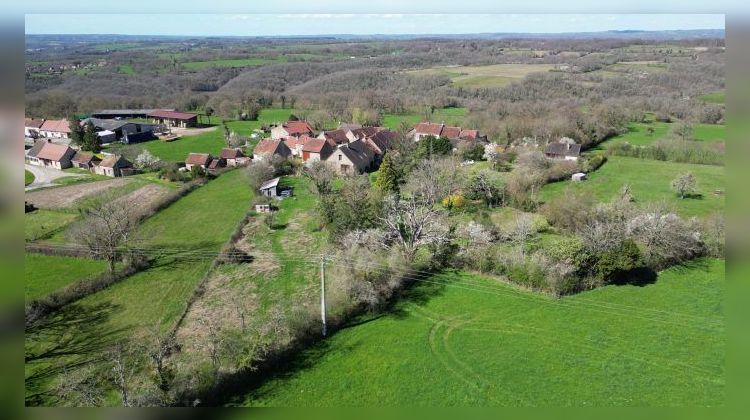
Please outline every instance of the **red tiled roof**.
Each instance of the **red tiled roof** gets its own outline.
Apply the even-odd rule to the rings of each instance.
[[[277,149],[281,143],[281,140],[267,139],[263,139],[256,145],[253,151],[254,154],[273,154]]]
[[[148,114],[149,117],[182,120],[189,120],[197,117],[197,114],[172,111],[161,110],[157,110]]]
[[[37,155],[37,159],[43,159],[53,161],[60,161],[66,154],[69,150],[73,150],[69,146],[60,144],[49,143],[45,143],[41,150]]]
[[[427,122],[423,122],[416,125],[415,127],[415,131],[420,134],[432,135],[436,136],[440,136],[444,125],[442,124],[436,124]]]
[[[130,167],[131,163],[119,155],[112,155],[105,158],[98,166],[109,168],[115,168],[116,166],[121,167]]]
[[[329,131],[322,133],[326,140],[330,140],[336,144],[344,144],[349,142],[349,138],[346,135],[347,130],[341,129]]]
[[[305,151],[315,153],[321,153],[325,147],[330,144],[326,140],[322,139],[310,139],[303,145],[302,151]]]
[[[291,135],[298,134],[312,134],[313,130],[309,123],[305,121],[288,121],[287,123],[283,124],[283,128]]]
[[[441,136],[444,137],[451,139],[458,139],[461,132],[461,128],[459,127],[445,126],[442,131]]]
[[[71,160],[72,162],[83,163],[88,163],[92,161],[93,160],[101,160],[91,153],[77,152],[73,157]]]
[[[239,157],[244,157],[244,155],[240,149],[228,148],[223,148],[221,151],[220,157],[224,159],[235,159]]]
[[[30,118],[26,117],[28,118],[25,118],[25,127],[28,127],[39,128],[43,125],[44,121],[44,119],[40,119]]]
[[[64,119],[59,120],[45,120],[39,129],[42,131],[69,133],[71,132],[68,121]]]
[[[476,139],[480,136],[478,130],[470,129],[462,129],[459,138],[464,139]]]
[[[205,165],[209,163],[211,159],[211,155],[203,153],[189,153],[185,162],[186,164],[195,165]]]

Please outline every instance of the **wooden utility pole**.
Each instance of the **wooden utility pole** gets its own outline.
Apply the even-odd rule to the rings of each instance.
[[[322,257],[320,264],[321,286],[321,311],[322,331],[322,335],[325,337],[327,333],[326,314],[325,286],[325,257]]]

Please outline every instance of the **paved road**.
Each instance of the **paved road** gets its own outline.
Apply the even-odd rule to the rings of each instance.
[[[81,174],[69,173],[57,169],[37,166],[35,165],[25,164],[25,169],[31,172],[35,176],[35,180],[24,189],[27,191],[55,185],[53,181],[56,179],[67,176],[81,176]]]

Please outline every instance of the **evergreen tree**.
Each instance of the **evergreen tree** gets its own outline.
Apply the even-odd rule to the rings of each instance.
[[[83,144],[82,149],[86,151],[90,151],[96,153],[101,152],[101,145],[99,136],[97,135],[95,126],[89,121],[85,126],[83,136]]]
[[[376,181],[376,186],[384,192],[398,194],[399,192],[399,185],[401,182],[401,175],[392,158],[390,153],[387,153],[384,158],[382,163],[381,163]]]
[[[78,119],[72,118],[69,123],[69,127],[71,131],[71,143],[79,147],[84,148],[85,144],[84,143],[84,130],[80,123]]]

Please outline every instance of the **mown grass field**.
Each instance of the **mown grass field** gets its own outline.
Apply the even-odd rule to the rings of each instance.
[[[660,273],[656,283],[644,286],[610,286],[558,300],[516,290],[494,280],[465,273],[452,273],[434,277],[435,283],[422,283],[412,290],[390,315],[373,318],[344,329],[305,352],[267,381],[238,390],[239,397],[228,397],[228,405],[259,406],[662,406],[722,406],[725,393],[725,337],[723,323],[724,261],[707,259]]]
[[[540,198],[545,202],[565,194],[570,189],[590,192],[598,201],[609,201],[615,198],[625,184],[629,185],[636,202],[640,203],[664,201],[684,216],[700,216],[723,211],[725,207],[725,194],[714,194],[715,190],[725,191],[725,168],[721,166],[690,164],[616,156],[610,156],[605,164],[596,171],[589,174],[589,179],[579,183],[564,181],[545,185],[540,191]],[[686,172],[692,172],[697,180],[698,192],[702,197],[681,199],[671,188],[672,179]]]
[[[76,219],[78,215],[73,212],[39,209],[32,212],[24,214],[24,221],[25,241],[31,241],[46,238],[61,232],[69,224]]]
[[[162,160],[174,162],[183,162],[189,153],[210,153],[216,156],[225,145],[224,134],[221,126],[219,117],[212,117],[211,122],[218,125],[215,130],[191,136],[184,136],[177,140],[169,142],[154,140],[130,146],[123,146],[117,145],[111,148],[115,150],[127,147],[147,150]],[[253,130],[261,127],[262,125],[287,121],[290,115],[294,113],[294,109],[271,108],[262,110],[257,121],[227,121],[227,126],[230,130],[244,136],[249,136]]]
[[[431,122],[440,123],[444,122],[447,125],[454,125],[461,126],[467,111],[466,108],[455,107],[457,108],[449,108],[435,109],[430,118]],[[413,126],[424,121],[424,116],[416,113],[410,114],[385,114],[383,117],[383,126],[396,130],[402,122],[406,122],[408,125]]]
[[[696,124],[693,128],[693,136],[695,140],[710,142],[718,142],[725,141],[727,137],[726,134],[726,125],[702,124]]]
[[[103,273],[107,268],[106,261],[83,258],[77,258],[62,256],[53,256],[31,253],[26,253],[24,258],[25,296],[26,300],[40,298],[71,283]]]
[[[26,347],[35,351],[62,345],[67,352],[58,356],[26,363],[27,395],[49,388],[57,377],[62,366],[71,365],[90,357],[90,353],[105,348],[121,337],[128,336],[138,339],[151,327],[165,329],[170,328],[182,313],[197,284],[207,272],[212,259],[249,208],[250,191],[242,171],[236,170],[225,174],[194,191],[145,221],[139,230],[142,246],[160,248],[194,248],[197,252],[184,254],[178,258],[151,256],[156,258],[153,266],[73,304],[51,317],[58,325],[74,324],[70,331],[46,330],[38,341],[26,340]],[[67,348],[68,335],[73,333],[85,338],[88,342],[85,347]],[[115,397],[110,404],[119,404]]]
[[[718,91],[720,92],[715,92],[703,95],[698,98],[704,101],[704,102],[713,103],[717,103],[721,104],[725,103],[726,100],[725,95],[726,95],[724,91]]]
[[[525,77],[529,74],[537,72],[547,72],[554,68],[554,65],[544,64],[493,64],[495,65],[471,66],[445,66],[409,71],[408,74],[419,75],[432,76],[436,75],[449,77],[454,85],[465,87],[494,87],[503,86],[510,83],[515,80],[519,80]]]
[[[665,137],[671,128],[671,124],[660,122],[652,122],[650,123],[631,123],[627,125],[628,130],[626,133],[619,135],[608,140],[603,144],[598,147],[602,148],[606,148],[608,145],[626,142],[630,144],[639,146],[648,145],[659,139]],[[652,132],[648,131],[650,127],[654,131]]]
[[[26,170],[25,171],[25,186],[29,185],[30,184],[35,181],[35,176],[30,171]]]

